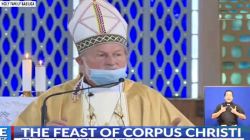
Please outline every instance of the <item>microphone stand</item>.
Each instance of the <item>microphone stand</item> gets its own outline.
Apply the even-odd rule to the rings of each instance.
[[[73,90],[66,91],[62,92],[57,92],[59,93],[52,94],[46,97],[43,102],[41,109],[41,126],[46,126],[47,120],[48,119],[47,116],[47,107],[46,103],[49,98],[60,95],[74,92],[78,92],[78,91],[90,89],[95,88],[100,88],[105,87],[118,85],[119,83],[124,82],[124,78],[120,78],[118,82],[111,83],[99,85],[94,86],[90,87],[84,88]]]

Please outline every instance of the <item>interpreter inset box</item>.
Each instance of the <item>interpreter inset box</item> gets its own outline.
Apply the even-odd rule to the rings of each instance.
[[[246,126],[250,127],[250,87],[248,86],[208,86],[204,88],[204,98],[205,126]],[[237,118],[237,124],[235,124],[234,116],[238,117]],[[244,115],[239,115],[239,113],[244,114]],[[232,125],[227,125],[227,124],[231,124]],[[235,114],[235,110],[237,111]],[[232,116],[232,112],[234,112],[233,114]],[[233,100],[230,102],[228,101]]]

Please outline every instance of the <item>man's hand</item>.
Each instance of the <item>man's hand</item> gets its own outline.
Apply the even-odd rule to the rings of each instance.
[[[227,107],[223,107],[223,105],[221,105],[221,109],[217,112],[212,114],[212,118],[211,116],[212,119],[216,119],[224,112],[225,112]]]
[[[238,113],[236,109],[236,105],[235,108],[232,108],[231,106],[231,111],[232,113],[237,115]]]
[[[221,113],[225,112],[226,111],[226,107],[223,107],[223,105],[221,105],[221,110],[220,108]]]
[[[65,120],[62,120],[58,121],[51,121],[46,124],[46,126],[68,126],[66,125],[67,121]]]
[[[178,126],[180,124],[181,120],[182,119],[178,117],[176,118],[171,122],[170,126]]]
[[[245,120],[246,119],[246,115],[237,111],[237,107],[235,105],[235,108],[232,108],[231,106],[231,112],[239,117],[240,119]]]

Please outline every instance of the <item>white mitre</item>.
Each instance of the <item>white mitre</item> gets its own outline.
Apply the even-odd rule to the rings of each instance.
[[[68,28],[75,43],[78,51],[79,56],[82,52],[83,52],[90,47],[104,43],[111,42],[118,43],[124,46],[127,46],[127,23],[115,7],[106,1],[104,0],[83,0],[77,7],[71,20],[69,23]]]

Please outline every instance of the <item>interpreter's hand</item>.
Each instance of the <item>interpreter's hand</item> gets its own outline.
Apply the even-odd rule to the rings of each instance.
[[[66,125],[67,121],[65,120],[61,120],[57,121],[53,121],[47,122],[46,126],[68,126]]]
[[[233,114],[237,114],[238,113],[236,109],[237,109],[235,105],[235,108],[232,108],[231,106],[231,111]]]
[[[223,105],[221,105],[221,109],[220,110],[222,113],[226,111],[226,105],[224,108]]]

